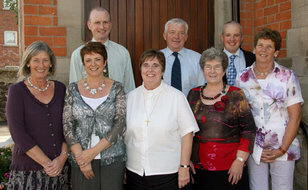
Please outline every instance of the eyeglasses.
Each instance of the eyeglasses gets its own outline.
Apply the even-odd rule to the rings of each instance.
[[[208,71],[212,71],[214,69],[216,71],[221,71],[222,69],[222,65],[216,65],[212,66],[208,65],[205,65],[204,68],[204,70]]]
[[[261,49],[263,50],[264,49],[267,51],[271,51],[275,48],[271,45],[257,44],[256,47],[256,49],[262,50]]]
[[[149,63],[143,62],[145,63],[142,63],[141,67],[146,68],[144,69],[148,69],[152,68],[154,70],[160,68],[161,68],[161,64],[157,63],[153,63],[151,66]]]

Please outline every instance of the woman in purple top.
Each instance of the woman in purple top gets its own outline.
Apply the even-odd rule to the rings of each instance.
[[[8,98],[6,107],[7,119],[10,132],[15,144],[13,152],[10,177],[8,184],[7,189],[16,189],[20,190],[25,189],[52,189],[54,190],[61,189],[67,178],[67,167],[65,163],[67,159],[67,146],[64,140],[62,125],[62,116],[65,92],[65,85],[57,81],[48,80],[48,76],[53,76],[55,69],[56,59],[52,51],[45,42],[38,41],[31,44],[24,53],[22,64],[19,71],[19,75],[26,78],[22,81],[15,84],[9,87]]]

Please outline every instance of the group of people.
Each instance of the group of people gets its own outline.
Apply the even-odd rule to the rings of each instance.
[[[167,48],[160,50],[146,50],[140,57],[139,63],[143,84],[135,89],[134,80],[129,53],[126,48],[108,39],[111,29],[110,14],[104,8],[98,7],[91,11],[87,24],[93,35],[93,39],[72,52],[70,68],[70,83],[67,88],[60,82],[48,79],[55,73],[56,61],[54,54],[47,44],[40,41],[32,43],[24,53],[19,74],[25,79],[12,85],[9,90],[6,110],[9,128],[15,144],[13,153],[10,177],[7,189],[64,189],[69,180],[73,190],[83,189],[122,190],[124,182],[128,190],[146,190],[205,189],[264,190],[269,189],[269,175],[272,189],[292,189],[295,160],[300,158],[299,144],[296,138],[303,100],[299,83],[293,71],[278,64],[275,60],[281,46],[281,35],[276,31],[264,29],[255,36],[254,45],[254,54],[240,48],[243,38],[240,24],[233,21],[225,24],[221,36],[225,49],[209,48],[201,54],[189,49],[184,48],[188,35],[188,25],[184,20],[177,18],[171,19],[166,23],[163,36],[167,44]]]

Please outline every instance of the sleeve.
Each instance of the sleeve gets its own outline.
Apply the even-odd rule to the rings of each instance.
[[[242,97],[239,104],[240,109],[240,113],[238,117],[238,119],[240,130],[240,136],[241,136],[240,140],[240,144],[238,150],[241,150],[247,152],[252,152],[255,138],[256,131],[256,127],[252,113],[248,102],[242,90],[239,91],[239,92]]]
[[[27,152],[29,149],[33,148],[36,144],[35,140],[28,134],[26,129],[25,122],[26,124],[25,118],[25,114],[24,113],[26,108],[24,104],[24,99],[20,96],[23,95],[22,89],[17,84],[13,85],[9,88],[7,101],[6,108],[6,115],[10,133],[14,142],[22,152],[23,153]]]
[[[78,139],[77,139],[75,134],[74,136],[75,130],[75,120],[73,114],[73,102],[72,85],[69,85],[69,86],[66,91],[66,93],[63,111],[63,133],[66,141],[69,147],[75,144],[79,143]]]
[[[182,137],[191,132],[193,132],[194,133],[199,131],[199,129],[192,111],[188,102],[186,99],[184,94],[182,94],[178,96],[178,100],[177,113],[178,111],[177,117],[179,118],[177,118],[180,130],[181,137]]]
[[[69,82],[69,83],[76,82],[81,79],[82,79],[82,67],[83,67],[80,54],[80,50],[78,49],[77,49],[72,53],[70,63],[70,67]]]
[[[131,59],[128,51],[126,49],[125,62],[126,62],[125,67],[126,67],[124,73],[124,89],[125,93],[127,93],[135,88],[135,84],[133,72],[132,68]]]
[[[300,84],[299,81],[295,75],[294,72],[291,72],[291,75],[288,81],[287,86],[287,98],[286,103],[287,107],[288,107],[297,103],[303,103],[304,101],[302,97]]]
[[[198,82],[197,86],[201,86],[205,84],[206,80],[205,79],[204,74],[200,66],[199,67],[199,62],[197,65],[198,68],[197,69],[198,73],[197,74],[198,78]]]
[[[115,110],[114,124],[112,127],[111,131],[108,133],[106,139],[112,144],[114,144],[117,140],[119,138],[123,138],[126,127],[126,97],[123,88],[121,84],[120,85],[119,83],[118,88],[114,89],[118,92],[116,92],[115,102],[115,106],[116,112]]]

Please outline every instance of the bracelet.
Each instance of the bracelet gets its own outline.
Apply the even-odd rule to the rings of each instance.
[[[64,151],[60,153],[67,156],[71,155],[67,152],[65,151]]]
[[[190,165],[182,165],[181,163],[180,167],[186,168],[190,168]]]
[[[236,159],[243,163],[245,162],[244,158],[243,158],[239,156],[237,156]]]
[[[285,154],[287,151],[280,146],[278,150],[282,153]]]

